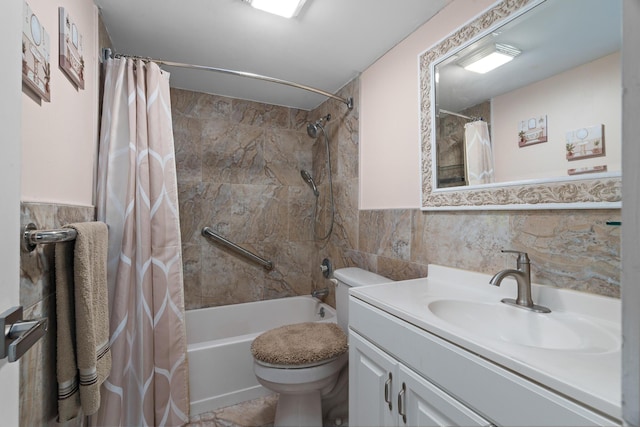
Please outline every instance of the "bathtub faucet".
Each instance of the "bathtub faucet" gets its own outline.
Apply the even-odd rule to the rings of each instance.
[[[329,294],[329,288],[325,288],[321,289],[317,289],[312,291],[311,296],[322,300],[328,296]]]

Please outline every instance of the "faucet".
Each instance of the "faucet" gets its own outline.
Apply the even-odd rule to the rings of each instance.
[[[322,300],[328,296],[329,294],[329,287],[321,289],[316,289],[312,291],[311,296]]]
[[[501,250],[502,253],[514,253],[518,254],[517,263],[517,269],[506,269],[499,272],[492,277],[489,283],[495,286],[499,286],[505,277],[511,276],[517,281],[517,299],[505,298],[500,301],[506,304],[540,313],[548,313],[552,311],[546,307],[534,304],[532,298],[531,291],[530,261],[527,253],[513,250]]]

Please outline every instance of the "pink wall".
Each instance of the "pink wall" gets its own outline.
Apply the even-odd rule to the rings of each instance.
[[[360,133],[360,209],[409,208],[419,208],[421,188],[419,125],[419,86],[418,55],[472,19],[496,1],[490,0],[454,0],[429,21],[396,46],[361,74]]]
[[[51,102],[38,103],[23,91],[22,100],[22,153],[21,200],[28,202],[42,202],[88,206],[93,204],[94,171],[97,155],[98,99],[98,43],[97,39],[98,19],[97,9],[91,0],[62,0],[55,2],[44,0],[29,0],[29,5],[49,34],[51,49]],[[77,90],[59,67],[58,54],[58,6],[65,7],[77,25],[82,36],[86,71],[84,90]]]
[[[494,98],[492,104],[493,141],[495,165],[495,179],[499,182],[567,176],[567,169],[607,165],[609,172],[621,172],[621,73],[620,53],[614,53],[549,78]],[[571,161],[566,160],[566,132],[572,130],[604,124],[605,156]],[[547,115],[548,142],[520,148],[517,142],[518,122],[536,116]]]

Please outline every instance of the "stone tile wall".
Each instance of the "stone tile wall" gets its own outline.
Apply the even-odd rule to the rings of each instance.
[[[20,426],[43,426],[50,425],[57,415],[56,348],[56,326],[54,264],[54,245],[40,245],[32,252],[21,251],[20,264],[20,303],[24,309],[24,317],[28,319],[48,317],[48,330],[45,336],[34,345],[20,360]],[[87,207],[34,203],[21,203],[21,224],[35,223],[38,229],[54,229],[70,223],[91,221],[95,219],[95,208]]]
[[[312,289],[311,259],[315,253],[310,220],[315,198],[299,174],[301,169],[312,170],[312,141],[306,133],[307,112],[288,108],[175,89],[171,93],[177,168],[185,278],[185,302],[187,309],[247,302],[310,293]],[[226,250],[200,234],[205,225],[227,239],[273,262],[276,268],[270,272]]]

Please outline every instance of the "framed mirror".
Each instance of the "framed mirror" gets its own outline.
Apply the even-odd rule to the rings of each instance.
[[[519,0],[499,3],[419,56],[420,80],[422,175],[422,209],[429,210],[474,209],[512,209],[619,208],[621,204],[621,83],[622,0]],[[487,61],[489,56],[502,57],[503,63],[490,71],[472,69]]]

